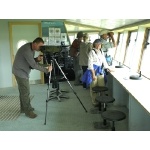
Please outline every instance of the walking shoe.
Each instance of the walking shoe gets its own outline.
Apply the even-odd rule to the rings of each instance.
[[[21,109],[20,113],[21,111],[21,113],[25,113],[25,110]],[[31,109],[31,111],[34,111],[35,110],[32,106]]]
[[[20,113],[25,113],[25,111],[21,109]]]
[[[28,111],[24,113],[26,114],[25,115],[30,118],[36,118],[37,117],[37,113],[36,115],[33,111]]]
[[[31,109],[31,111],[34,111],[35,110],[32,106]]]

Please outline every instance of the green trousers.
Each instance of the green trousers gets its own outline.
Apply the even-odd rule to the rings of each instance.
[[[31,111],[31,107],[32,109],[30,102],[30,92],[29,79],[21,78],[17,76],[15,76],[18,86],[20,100],[20,104],[21,110],[26,111]]]
[[[74,57],[73,60],[73,67],[74,65],[73,69],[74,67],[75,79],[74,84],[80,84],[81,78],[83,74],[82,68],[79,64],[79,55],[78,57]]]

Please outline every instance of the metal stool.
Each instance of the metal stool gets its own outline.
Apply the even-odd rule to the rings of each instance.
[[[105,86],[96,86],[92,88],[92,91],[96,93],[100,93],[98,94],[101,95],[101,93],[105,93],[103,92],[108,91],[108,88]]]
[[[98,100],[99,104],[99,111],[107,111],[106,110],[106,104],[108,103],[112,103],[116,100],[112,97],[108,96],[97,96],[96,99],[97,102]],[[103,109],[101,110],[101,104],[103,104]]]
[[[99,110],[98,111],[102,113],[102,112],[106,111],[106,107],[107,103],[112,103],[116,100],[112,97],[110,96],[97,96],[96,99],[99,103],[99,109],[98,107]],[[107,123],[105,118],[104,120],[103,118],[103,122],[94,122],[94,128],[97,129],[109,129],[110,127],[110,123]],[[101,106],[103,103],[103,107],[101,110]]]
[[[105,111],[101,113],[101,115],[104,120],[107,120],[112,122],[112,125],[111,130],[114,131],[115,131],[115,121],[120,121],[126,118],[125,112],[124,114],[123,112],[116,110],[108,110],[110,111]],[[106,122],[104,122],[104,125],[106,125]]]
[[[108,89],[106,86],[96,86],[92,88],[92,91],[96,93],[99,93],[99,96],[104,95],[104,92],[109,90]],[[96,114],[99,113],[100,109],[92,109],[90,110],[92,114]],[[98,106],[98,108],[101,108],[101,103],[99,103]]]

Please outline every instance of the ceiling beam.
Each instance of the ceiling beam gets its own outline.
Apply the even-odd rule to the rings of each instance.
[[[114,31],[119,30],[123,29],[122,30],[127,28],[138,27],[140,25],[144,25],[150,23],[150,19],[146,19],[146,20],[138,22],[131,24],[120,27],[112,29]]]
[[[65,24],[77,26],[82,27],[92,28],[96,30],[100,30],[99,31],[103,29],[104,28],[101,28],[90,25],[83,24],[70,21],[66,21],[66,19],[64,22]]]
[[[87,33],[98,33],[100,31],[98,30],[85,30],[82,32]],[[67,31],[67,33],[77,33],[79,31]]]

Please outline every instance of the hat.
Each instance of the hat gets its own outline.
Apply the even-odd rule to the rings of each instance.
[[[111,31],[107,30],[101,30],[99,33],[100,36],[104,34],[107,34]]]
[[[93,44],[97,44],[98,43],[102,44],[103,43],[99,40],[101,39],[96,39],[93,43]]]
[[[85,39],[89,39],[89,34],[88,33],[84,33],[83,38]]]
[[[89,38],[89,34],[88,33],[84,33],[83,37],[85,37]]]
[[[83,37],[83,32],[81,31],[77,33],[77,38],[79,38]]]

